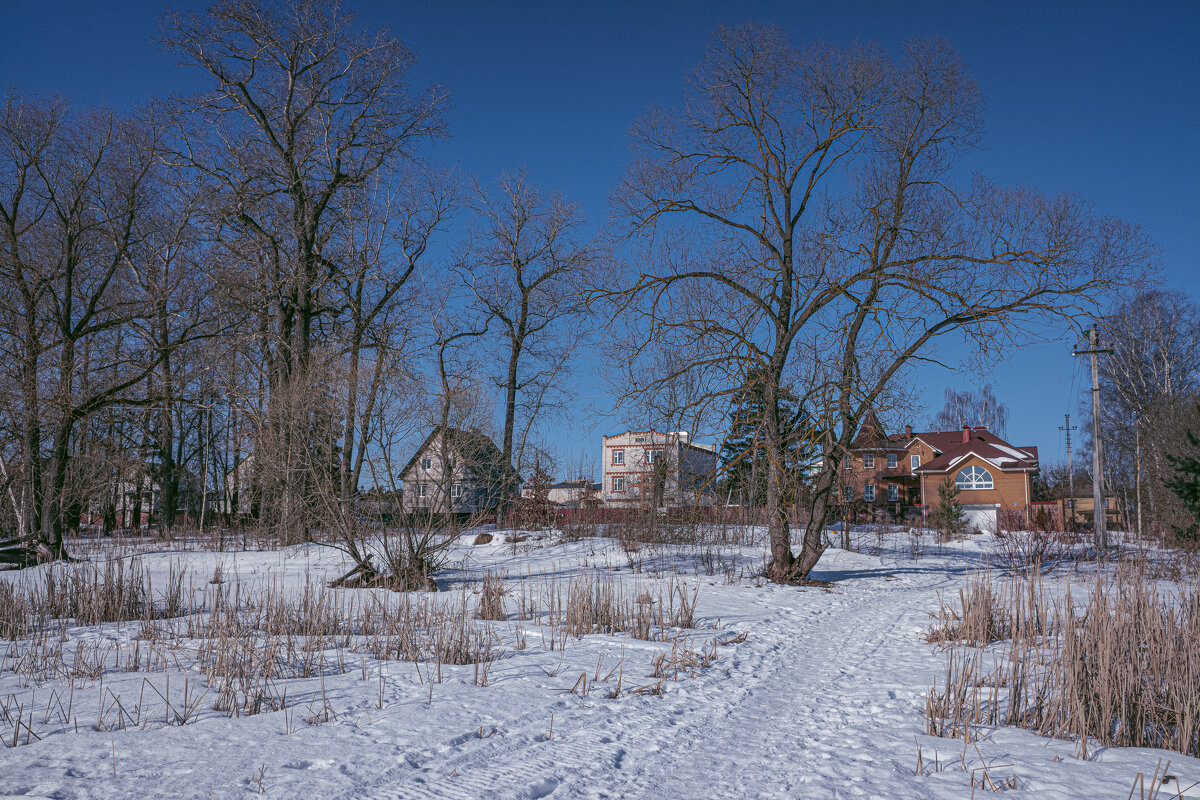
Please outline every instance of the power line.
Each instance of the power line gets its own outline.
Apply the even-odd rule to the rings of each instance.
[[[1068,468],[1068,476],[1069,494],[1068,507],[1071,511],[1071,527],[1073,528],[1075,521],[1074,509],[1075,509],[1074,477],[1072,460],[1071,433],[1073,430],[1077,430],[1077,426],[1070,426],[1070,413],[1065,413],[1065,426],[1059,426],[1059,431],[1065,431]]]

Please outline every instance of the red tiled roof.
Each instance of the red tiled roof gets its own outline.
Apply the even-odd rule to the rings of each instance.
[[[921,440],[937,452],[936,458],[917,468],[914,472],[937,473],[948,472],[969,455],[978,456],[1002,472],[1038,470],[1038,449],[1032,446],[1014,447],[982,427],[970,430],[969,441],[963,442],[963,430],[944,432],[913,432],[913,438]]]
[[[1032,446],[1015,447],[984,428],[968,429],[969,437],[967,442],[963,441],[964,429],[946,431],[900,432],[887,435],[874,412],[869,412],[851,446],[852,450],[902,450],[918,439],[935,451],[935,458],[919,467],[916,472],[948,472],[967,455],[975,454],[1003,472],[1038,470],[1038,449]]]

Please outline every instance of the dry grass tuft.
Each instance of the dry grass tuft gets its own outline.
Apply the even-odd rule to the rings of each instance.
[[[645,640],[666,640],[668,630],[694,628],[698,588],[689,593],[685,583],[669,580],[665,593],[653,598],[647,592],[636,596],[615,580],[611,573],[603,573],[590,578],[581,576],[571,579],[565,598],[559,592],[551,597],[550,624],[562,627],[566,634],[577,637],[597,633],[626,633],[635,638]]]
[[[489,571],[485,577],[482,588],[478,614],[480,619],[495,621],[506,619],[503,606],[503,599],[504,589],[500,578]]]
[[[969,738],[978,725],[1015,725],[1042,735],[1076,740],[1084,757],[1097,745],[1165,748],[1200,757],[1200,586],[1189,584],[1170,591],[1160,590],[1142,571],[1123,566],[1108,575],[1097,574],[1085,603],[1075,603],[1070,590],[1056,602],[1032,580],[1017,588],[994,591],[986,578],[976,578],[961,597],[960,608],[949,617],[944,607],[931,634],[931,641],[968,643],[949,648],[945,677],[929,691],[926,706],[927,731],[933,735]],[[1000,648],[991,653],[991,669],[984,665],[988,652],[979,646],[1003,638]]]

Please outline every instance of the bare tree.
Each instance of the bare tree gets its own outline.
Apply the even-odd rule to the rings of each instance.
[[[945,389],[945,406],[934,418],[931,424],[937,430],[952,430],[966,426],[983,426],[1002,437],[1006,435],[1006,431],[1009,414],[1007,407],[995,397],[991,384],[987,383],[976,392],[969,390],[957,391],[951,388]]]
[[[0,219],[3,223],[3,290],[0,294],[5,362],[14,370],[13,383],[18,392],[8,412],[20,441],[11,458],[20,464],[20,506],[16,513],[19,536],[34,537],[40,530],[42,486],[42,389],[40,385],[43,356],[49,348],[48,309],[51,276],[38,250],[39,226],[49,212],[49,200],[38,189],[40,165],[49,158],[55,140],[66,124],[67,110],[63,103],[35,103],[10,93],[5,99],[3,127],[4,159],[2,163],[3,195],[0,199]]]
[[[1100,387],[1103,400],[1101,421],[1106,457],[1106,492],[1126,493],[1132,490],[1138,529],[1142,533],[1147,511],[1150,524],[1161,532],[1169,529],[1179,516],[1177,498],[1164,487],[1174,471],[1165,455],[1173,453],[1200,394],[1200,308],[1192,298],[1179,292],[1152,290],[1139,293],[1118,304],[1102,321],[1106,341],[1112,351],[1099,360]],[[1085,449],[1091,447],[1090,431],[1084,437]]]
[[[343,419],[339,496],[343,503],[350,503],[358,490],[385,382],[413,371],[408,355],[416,343],[419,327],[411,315],[417,289],[411,279],[425,257],[432,239],[452,212],[456,188],[447,176],[412,167],[401,179],[381,180],[353,191],[343,213],[336,262],[342,267],[335,279],[334,292],[342,306],[338,318],[342,355],[345,361]]]
[[[582,219],[578,206],[556,194],[544,199],[523,173],[501,175],[494,194],[478,184],[471,205],[478,225],[458,261],[457,270],[470,292],[479,316],[492,323],[500,342],[502,371],[497,382],[504,393],[504,413],[501,452],[504,464],[515,463],[518,471],[523,467],[527,437],[538,416],[562,390],[568,360],[582,339],[582,328],[571,323],[583,312],[582,295],[594,257],[590,245],[578,237]],[[515,488],[506,480],[500,489],[497,517],[502,520],[510,505]],[[516,432],[518,411],[523,411],[523,430]]]
[[[163,41],[211,80],[211,90],[177,103],[174,109],[177,125],[176,166],[202,179],[220,204],[221,237],[232,253],[255,273],[261,352],[269,377],[262,429],[282,454],[282,472],[273,483],[280,493],[274,516],[283,528],[297,524],[306,471],[290,460],[308,448],[307,432],[324,424],[308,416],[307,390],[315,385],[308,371],[322,321],[334,315],[337,306],[328,297],[339,276],[356,273],[352,263],[338,262],[338,255],[353,259],[363,254],[361,247],[345,247],[344,221],[373,182],[416,156],[417,143],[442,133],[446,93],[437,87],[414,94],[405,82],[416,56],[387,31],[362,32],[341,8],[310,0],[295,0],[283,6],[254,1],[218,3],[203,18],[170,14],[164,20]]]
[[[64,556],[63,533],[74,506],[66,495],[73,438],[78,425],[99,410],[117,403],[137,402],[129,394],[156,365],[155,355],[123,342],[129,325],[144,312],[134,285],[132,266],[139,256],[139,225],[150,191],[154,145],[147,127],[102,111],[72,115],[64,105],[9,98],[3,129],[7,151],[4,207],[6,287],[16,288],[19,298],[11,342],[21,361],[25,511],[22,518],[27,536],[39,529],[42,543],[53,557]]]
[[[942,41],[912,41],[894,62],[875,48],[793,47],[779,30],[747,25],[718,29],[678,111],[653,111],[633,130],[637,153],[617,197],[630,235],[644,242],[642,274],[621,294],[641,335],[629,350],[626,399],[637,401],[680,379],[698,387],[687,403],[721,411],[752,369],[764,375],[764,449],[768,455],[767,513],[773,581],[806,577],[824,550],[824,531],[836,501],[838,468],[862,418],[888,396],[913,360],[929,358],[935,341],[954,333],[993,353],[1024,338],[1024,318],[1050,313],[1070,317],[1144,261],[1147,252],[1139,231],[1119,221],[1094,217],[1084,203],[1070,197],[1045,197],[1027,189],[1006,190],[979,179],[962,188],[950,185],[954,156],[975,143],[981,126],[979,92],[955,54]],[[784,444],[779,425],[779,386],[797,385],[824,454],[799,557],[794,556],[782,495]],[[663,376],[640,371],[647,353],[664,349],[675,353],[678,366]]]

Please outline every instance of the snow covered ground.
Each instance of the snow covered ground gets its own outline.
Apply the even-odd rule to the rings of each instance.
[[[488,545],[461,544],[433,602],[475,606],[487,571],[504,574],[506,621],[489,622],[501,652],[481,684],[474,666],[442,666],[442,682],[429,683],[433,665],[377,660],[350,647],[339,654],[340,667],[309,678],[284,679],[289,709],[232,717],[214,709],[192,651],[178,642],[169,649],[170,669],[147,673],[108,669],[100,680],[31,682],[12,668],[18,648],[0,641],[0,696],[9,717],[0,709],[0,735],[17,742],[0,750],[0,797],[95,798],[135,797],[440,798],[965,798],[989,793],[978,785],[985,770],[992,784],[1040,798],[1127,798],[1137,773],[1148,776],[1169,759],[1182,787],[1200,780],[1200,761],[1162,750],[1102,749],[1082,761],[1073,742],[1046,740],[1016,729],[984,729],[975,744],[926,736],[922,712],[927,687],[944,671],[945,655],[922,640],[940,597],[956,591],[987,557],[988,536],[914,556],[906,533],[865,542],[867,553],[829,549],[814,576],[832,587],[776,587],[755,577],[763,562],[761,546],[645,548],[631,561],[615,541],[602,538],[563,542],[548,534],[512,546],[502,532]],[[519,600],[588,573],[610,574],[631,592],[662,596],[682,581],[699,598],[693,630],[663,632],[658,642],[602,633],[563,639],[545,620],[517,620]],[[160,587],[171,571],[186,568],[188,594],[213,591],[209,579],[220,563],[227,586],[249,589],[275,581],[295,592],[345,572],[345,562],[332,550],[311,546],[274,551],[223,553],[147,547],[140,559]],[[121,642],[126,654],[139,642],[140,623],[65,629],[64,648]],[[661,684],[651,676],[656,655],[685,647],[708,663],[683,669]],[[180,708],[185,685],[197,710],[185,725],[166,724],[164,695]],[[39,580],[41,569],[0,574],[0,581]],[[122,727],[114,699],[141,723]],[[32,731],[10,721],[19,706]]]

